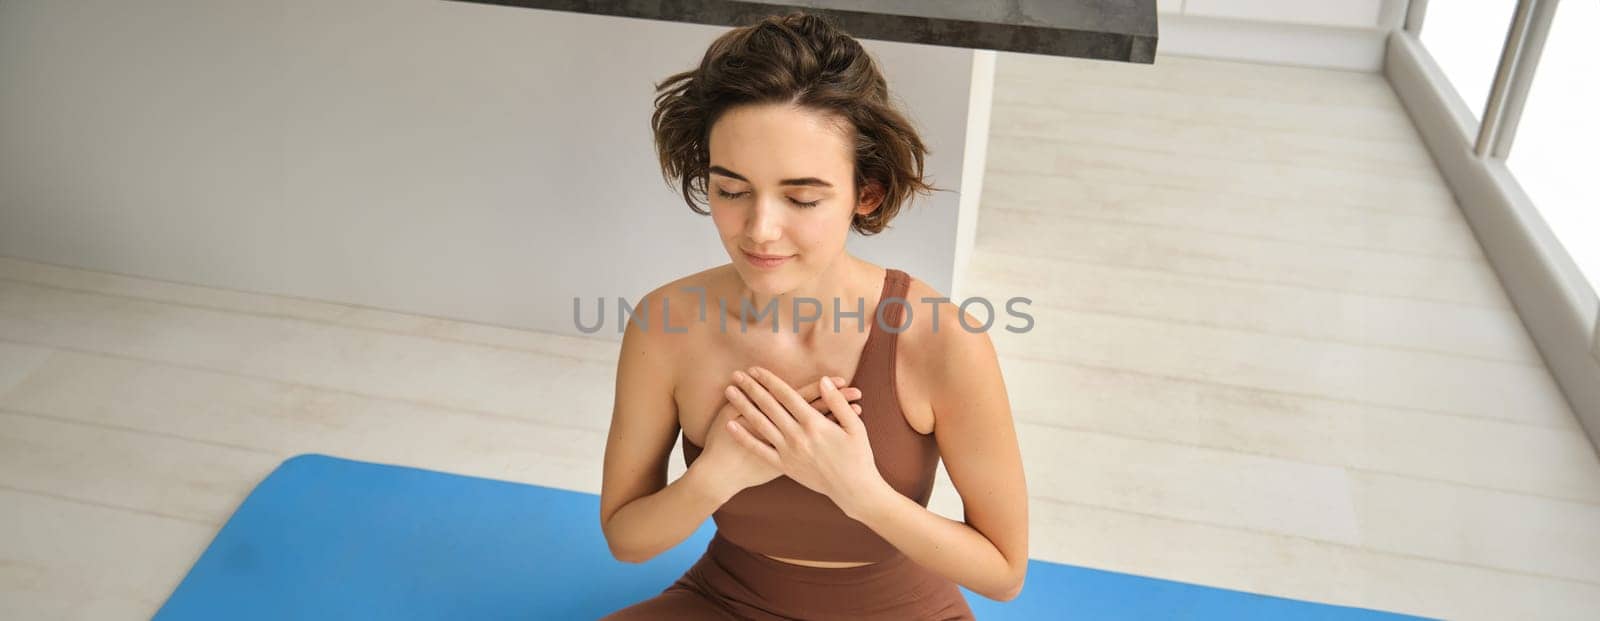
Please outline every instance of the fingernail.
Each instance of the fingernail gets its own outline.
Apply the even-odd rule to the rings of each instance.
[[[743,381],[745,378],[745,374],[738,370],[733,371],[733,376],[736,381]]]
[[[836,385],[843,385],[846,383],[843,377],[835,376],[834,375],[833,379]]]
[[[834,385],[832,379],[827,377],[823,377],[821,381],[822,385],[826,389],[830,389],[834,388]]]

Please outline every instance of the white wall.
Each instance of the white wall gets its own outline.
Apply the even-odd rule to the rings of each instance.
[[[697,63],[707,44],[726,28],[430,0],[114,1],[0,2],[0,255],[179,282],[304,297],[571,334],[573,296],[638,299],[648,288],[727,260],[707,217],[694,214],[661,179],[648,132],[654,82]],[[960,190],[974,53],[957,48],[865,41],[932,149],[927,169],[935,185]],[[899,267],[948,293],[951,283],[959,196],[952,191],[918,201],[884,235],[851,239],[851,249],[868,260]]]
[[[963,277],[967,272],[973,250],[975,246],[986,161],[989,132],[994,96],[994,81],[998,56],[994,50],[979,50],[974,54],[970,89],[963,169],[962,190],[959,201],[954,260],[954,275],[950,290],[943,292],[949,297],[958,301],[969,297]]]

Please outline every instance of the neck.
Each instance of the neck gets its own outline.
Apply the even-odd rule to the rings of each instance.
[[[802,342],[813,342],[818,329],[832,330],[835,304],[840,311],[840,331],[855,326],[856,318],[844,314],[862,310],[862,322],[871,320],[870,294],[862,291],[858,284],[865,279],[861,275],[869,267],[846,251],[811,279],[800,283],[786,291],[764,293],[751,289],[742,279],[737,283],[734,296],[729,300],[729,326],[735,326],[742,321],[746,331],[772,332],[775,323],[779,334],[798,337]]]

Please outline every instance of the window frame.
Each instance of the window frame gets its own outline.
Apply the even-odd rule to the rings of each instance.
[[[1600,449],[1600,320],[1600,303],[1594,287],[1559,241],[1509,169],[1507,161],[1559,0],[1519,0],[1505,37],[1487,101],[1466,103],[1420,40],[1420,31],[1426,27],[1427,0],[1408,0],[1402,25],[1391,32],[1384,62],[1385,75],[1411,117],[1520,318],[1593,443]],[[1474,117],[1472,106],[1481,106],[1482,115]]]

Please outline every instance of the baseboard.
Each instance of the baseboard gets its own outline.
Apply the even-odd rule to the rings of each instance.
[[[1388,44],[1384,72],[1421,135],[1496,274],[1559,387],[1590,440],[1600,451],[1600,333],[1600,300],[1501,160],[1478,158],[1473,151],[1476,122],[1414,34],[1396,30]]]

